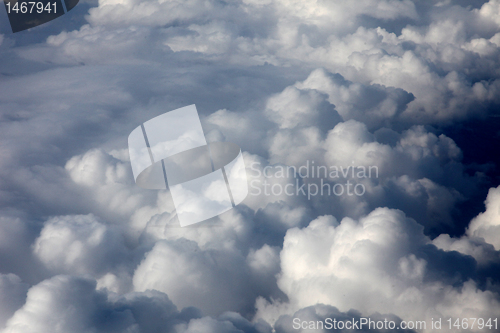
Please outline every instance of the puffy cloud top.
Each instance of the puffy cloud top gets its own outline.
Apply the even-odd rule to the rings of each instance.
[[[396,322],[437,318],[492,318],[500,314],[500,193],[494,135],[478,148],[462,139],[460,134],[496,127],[499,100],[500,1],[447,1],[371,0],[350,1],[242,0],[228,2],[212,0],[101,0],[82,2],[65,16],[19,35],[1,29],[0,42],[0,331],[5,332],[251,333],[294,332],[294,317],[306,320],[373,318],[389,318]],[[207,141],[232,141],[242,148],[251,192],[243,204],[201,225],[180,229],[170,190],[144,190],[134,184],[127,148],[127,136],[138,125],[162,113],[196,102]],[[360,186],[364,194],[317,194],[330,186]],[[305,174],[297,170],[324,167],[328,171],[324,176]],[[475,159],[471,151],[490,154],[486,161]],[[357,176],[358,169],[373,172],[370,176]]]

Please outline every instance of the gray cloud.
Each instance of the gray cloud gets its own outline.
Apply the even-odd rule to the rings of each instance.
[[[253,332],[289,332],[294,315],[317,321],[326,318],[390,317],[396,320],[427,320],[431,317],[494,317],[499,311],[498,189],[484,172],[489,166],[465,163],[467,150],[444,132],[442,127],[494,116],[498,105],[500,26],[498,1],[425,1],[367,0],[362,3],[270,0],[214,1],[118,1],[82,2],[69,27],[65,17],[23,34],[1,33],[0,38],[0,324],[5,332]],[[196,102],[208,141],[231,141],[241,146],[250,181],[294,189],[320,180],[293,174],[282,177],[266,177],[264,172],[276,173],[280,167],[300,167],[314,161],[318,166],[377,166],[378,177],[352,180],[366,187],[364,196],[250,195],[240,206],[198,227],[179,228],[169,190],[155,191],[141,189],[134,184],[127,149],[127,136],[138,124],[167,111]],[[466,212],[476,216],[461,234],[451,234],[471,197],[486,199],[485,212]],[[331,186],[341,180],[326,177]],[[481,192],[491,182],[489,194]]]

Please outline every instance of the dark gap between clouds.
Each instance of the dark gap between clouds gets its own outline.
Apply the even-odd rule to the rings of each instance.
[[[473,218],[486,209],[484,203],[490,188],[500,186],[500,106],[495,106],[490,110],[488,118],[482,119],[472,119],[443,128],[442,132],[447,136],[454,140],[463,153],[463,159],[462,163],[467,167],[469,173],[473,174],[477,171],[481,171],[485,173],[487,177],[486,182],[479,184],[476,193],[469,194],[465,193],[468,196],[466,201],[459,205],[458,210],[454,217],[456,222],[453,230],[449,231],[451,236],[459,236],[463,234],[465,229]]]

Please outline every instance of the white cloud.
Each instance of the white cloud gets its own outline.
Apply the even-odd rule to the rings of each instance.
[[[480,214],[474,219],[471,221],[466,234],[473,237],[479,237],[484,239],[488,243],[493,245],[497,251],[500,251],[500,188],[491,188],[485,201],[486,207],[486,211]]]
[[[480,265],[486,265],[500,262],[500,253],[498,252],[500,248],[499,240],[500,224],[499,209],[500,187],[495,188],[490,188],[488,195],[485,202],[486,207],[486,211],[479,214],[471,221],[466,231],[466,234],[459,238],[453,238],[444,233],[432,241],[438,247],[447,251],[457,251],[466,255],[470,255],[476,259]]]
[[[328,101],[336,107],[343,120],[348,120],[353,119],[364,122],[368,127],[380,127],[381,124],[389,124],[396,119],[404,110],[409,102],[413,99],[412,95],[401,89],[397,89],[389,88],[377,85],[366,85],[347,81],[339,75],[334,76],[322,69],[317,69],[311,73],[307,79],[295,85],[300,89],[313,89],[324,93],[328,95]]]
[[[22,35],[1,35],[0,198],[0,324],[7,322],[5,332],[271,332],[271,326],[257,318],[266,318],[278,332],[291,332],[289,316],[295,313],[311,318],[385,315],[418,320],[435,316],[495,316],[499,311],[498,278],[494,272],[499,260],[499,188],[489,190],[486,211],[473,219],[464,236],[442,234],[433,240],[426,236],[457,227],[456,217],[466,209],[459,204],[476,195],[486,177],[467,173],[487,168],[464,165],[462,147],[443,133],[443,126],[494,114],[500,95],[498,61],[500,41],[499,2],[362,0],[329,2],[284,0],[203,1],[101,0],[88,11],[85,25],[79,12],[71,28],[61,26],[65,20],[54,20],[49,31],[64,31],[32,42],[51,33],[41,27]],[[243,204],[199,227],[179,228],[170,192],[142,190],[133,183],[125,141],[133,127],[161,113],[196,102],[208,141],[231,141],[241,146],[250,180],[282,187],[313,183],[312,179],[265,177],[264,171],[274,173],[281,166],[303,167],[308,161],[325,166],[377,166],[377,177],[358,180],[367,190],[363,196],[252,195]],[[255,322],[248,322],[255,312],[255,303],[259,311]]]
[[[134,184],[129,160],[121,161],[101,150],[90,150],[84,154],[72,157],[66,164],[65,168],[74,183],[82,186],[81,192],[86,192],[93,197],[94,204],[100,208],[122,216],[128,216],[137,209],[144,206],[147,203],[154,203],[155,193],[146,192],[140,189]]]
[[[352,330],[366,330],[369,326],[370,322],[366,323],[369,319],[372,322],[370,331],[375,332],[383,332],[387,330],[383,328],[379,330],[375,328],[377,324],[381,327],[385,326],[394,325],[394,329],[389,329],[394,332],[409,332],[406,330],[397,329],[401,324],[401,319],[391,314],[381,314],[377,313],[369,316],[362,316],[359,312],[352,310],[345,312],[340,312],[336,307],[320,304],[308,307],[301,309],[290,315],[285,315],[280,317],[275,326],[277,332],[283,333],[296,332],[321,331],[323,326],[324,329],[329,329],[333,327],[337,332],[352,332]],[[390,325],[389,321],[395,322]],[[383,325],[380,326],[381,321]]]
[[[58,276],[47,280],[29,290],[26,303],[8,322],[6,327],[3,332],[7,333],[36,332],[86,332],[89,321],[95,309],[96,303],[102,302],[102,296],[95,293],[95,285],[91,281],[63,276]]]
[[[281,93],[268,99],[266,111],[267,115],[277,124],[280,129],[296,128],[299,124],[303,126],[311,125],[318,126],[322,125],[320,116],[331,118],[330,125],[334,125],[341,120],[333,106],[325,101],[325,97],[315,90],[298,89],[292,86],[287,88]]]
[[[245,263],[245,258],[237,252],[231,251],[201,250],[195,242],[184,239],[180,239],[176,241],[159,241],[145,257],[135,272],[133,280],[135,291],[142,291],[153,289],[167,293],[174,303],[180,307],[195,306],[201,309],[204,313],[216,315],[228,310],[245,312],[250,310],[253,303],[251,296],[255,291],[251,289],[251,281],[248,276],[249,270]]]
[[[200,311],[194,307],[185,308],[179,311],[166,295],[157,291],[133,292],[119,297],[102,291],[95,291],[96,283],[92,280],[62,275],[44,281],[28,290],[26,302],[14,315],[8,322],[6,328],[1,331],[6,333],[41,332],[129,332],[165,332],[169,333],[180,332],[246,332],[271,333],[271,327],[264,322],[252,323],[235,313],[226,313],[219,318],[202,317]]]
[[[17,310],[23,305],[25,300],[28,287],[27,283],[23,283],[19,277],[13,274],[0,274],[0,329],[3,328],[7,321],[14,313]]]
[[[67,273],[78,275],[88,275],[95,276],[114,269],[127,259],[123,238],[115,228],[102,224],[92,215],[80,215],[78,216],[67,216],[53,217],[46,222],[39,236],[34,243],[33,252],[49,270],[56,274]]]
[[[277,283],[290,299],[290,305],[259,303],[259,316],[273,322],[278,318],[270,316],[274,306],[291,315],[289,307],[296,310],[319,303],[333,304],[341,311],[355,309],[368,316],[374,312],[395,314],[405,320],[430,320],[430,318],[444,317],[493,316],[500,310],[500,303],[493,292],[480,290],[474,281],[464,276],[459,281],[460,287],[456,287],[444,278],[447,273],[434,275],[439,268],[433,261],[440,261],[441,269],[446,272],[447,254],[428,246],[430,239],[423,235],[421,226],[406,217],[399,211],[379,208],[358,221],[346,218],[339,223],[332,216],[323,216],[311,222],[307,228],[301,229],[294,228],[287,231],[281,254],[281,272]]]
[[[0,218],[0,262],[1,272],[5,274],[4,278],[8,280],[7,285],[17,279],[8,274],[12,273],[21,278],[24,282],[31,283],[38,280],[44,276],[43,267],[32,255],[30,246],[35,234],[33,225],[24,219],[8,212],[4,212]]]

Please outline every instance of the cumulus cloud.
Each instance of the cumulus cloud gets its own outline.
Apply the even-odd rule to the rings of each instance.
[[[212,1],[102,0],[82,3],[69,14],[23,34],[0,34],[0,272],[0,324],[5,332],[293,332],[293,318],[317,321],[325,318],[350,319],[363,317],[421,321],[439,317],[494,317],[500,310],[498,269],[500,265],[499,216],[500,191],[491,176],[495,168],[470,159],[470,149],[446,131],[448,126],[467,126],[469,120],[494,122],[499,99],[500,1],[440,1],[374,0],[329,2],[270,0]],[[162,113],[196,102],[207,140],[236,142],[242,149],[249,180],[249,195],[241,205],[200,225],[180,229],[170,192],[140,189],[133,181],[127,149],[127,136],[137,125]],[[362,195],[309,195],[323,180],[331,187],[348,181],[365,189]],[[312,166],[338,167],[341,175],[305,176],[300,167],[311,170]],[[485,188],[490,187],[484,212],[470,210],[470,198],[486,198]],[[371,177],[358,177],[345,168],[375,168]],[[477,214],[466,227],[458,218]]]
[[[493,245],[498,252],[500,249],[500,233],[499,205],[500,195],[500,188],[491,188],[485,201],[486,207],[486,211],[480,214],[474,219],[471,222],[468,228],[467,233],[468,236],[483,238],[488,243]]]
[[[277,283],[290,299],[290,304],[258,302],[259,316],[273,322],[277,319],[275,307],[286,313],[319,303],[334,304],[341,311],[356,309],[366,316],[376,312],[394,314],[406,320],[428,320],[432,318],[465,317],[470,315],[490,317],[499,311],[500,303],[493,292],[481,290],[470,274],[474,269],[475,261],[466,256],[457,256],[455,252],[447,252],[436,248],[422,232],[422,227],[399,211],[379,208],[358,221],[346,218],[339,222],[331,216],[323,216],[311,222],[307,228],[288,230],[281,253],[281,271]],[[458,266],[463,270],[457,271]]]
[[[466,234],[459,238],[455,238],[451,237],[447,234],[443,234],[433,240],[433,243],[440,248],[449,251],[456,251],[473,257],[482,265],[487,265],[491,263],[500,263],[500,258],[498,238],[499,220],[498,213],[499,187],[490,189],[485,203],[486,207],[486,211],[481,213],[473,219],[466,230]]]
[[[282,333],[295,332],[320,331],[324,329],[333,329],[338,332],[350,332],[354,329],[364,330],[369,329],[373,332],[377,332],[386,331],[389,327],[393,327],[392,332],[414,332],[414,330],[406,329],[400,329],[401,323],[401,319],[393,315],[387,315],[375,314],[370,316],[362,317],[360,313],[353,310],[345,312],[340,312],[337,308],[321,304],[307,307],[293,313],[293,315],[284,315],[280,317],[275,326],[276,332]]]
[[[104,301],[101,295],[94,292],[94,285],[90,281],[67,277],[59,276],[45,281],[29,290],[25,305],[19,310],[14,315],[8,322],[4,332],[38,332],[49,331],[62,332],[66,331],[79,332],[84,332],[97,303]]]
[[[123,239],[119,233],[112,228],[101,223],[92,215],[84,216],[64,216],[52,218],[46,222],[39,236],[33,244],[33,251],[36,257],[45,264],[47,268],[57,274],[68,273],[79,275],[94,275],[113,270],[113,266],[121,265],[127,257]]]
[[[112,213],[124,216],[129,216],[137,209],[144,206],[148,203],[154,203],[156,193],[147,192],[139,190],[134,184],[128,154],[123,158],[126,160],[120,160],[120,153],[123,157],[123,152],[118,151],[107,153],[100,150],[91,150],[82,155],[72,157],[64,166],[73,182],[81,186],[81,192],[87,192],[87,196],[92,196],[96,208]]]
[[[0,274],[0,328],[4,327],[7,321],[14,313],[17,310],[24,304],[28,288],[28,284],[22,282],[20,278],[13,274]]]
[[[343,120],[347,120],[354,119],[362,122],[373,128],[379,128],[384,124],[389,127],[393,121],[397,120],[399,115],[406,109],[408,104],[414,99],[413,95],[402,89],[396,89],[375,84],[369,85],[347,81],[340,75],[333,75],[323,69],[317,69],[312,72],[307,79],[295,85],[300,89],[313,89],[327,94],[329,102],[335,106]]]
[[[237,311],[247,315],[253,312],[254,299],[259,295],[272,293],[272,282],[266,282],[265,278],[272,278],[278,269],[278,263],[276,251],[266,246],[249,254],[248,260],[236,251],[226,250],[201,249],[195,242],[184,239],[173,241],[159,241],[145,257],[134,273],[133,281],[135,290],[142,291],[153,289],[167,293],[178,306],[184,307],[192,305],[198,307],[205,313],[212,315],[217,315],[227,311]]]
[[[387,99],[365,116],[372,119],[398,116],[402,122],[442,123],[484,114],[485,110],[477,110],[476,104],[484,105],[498,102],[498,82],[494,65],[497,54],[497,22],[494,14],[498,4],[494,1],[487,2],[479,8],[465,8],[454,5],[428,6],[407,1],[365,1],[355,8],[347,2],[331,3],[271,1],[248,1],[223,5],[214,1],[200,3],[193,1],[184,3],[148,1],[134,2],[103,1],[89,11],[89,24],[71,35],[65,32],[48,40],[51,47],[65,47],[65,57],[94,58],[95,54],[81,55],[87,40],[100,44],[122,58],[141,51],[141,43],[153,37],[156,51],[166,52],[164,46],[176,52],[189,51],[219,58],[229,56],[230,60],[240,64],[261,64],[268,63],[279,65],[302,63],[310,67],[324,67],[356,82],[348,85],[354,99],[364,84],[376,84],[388,87],[396,102]],[[395,20],[407,20],[407,25],[397,29],[393,28]],[[111,47],[98,41],[104,35],[115,44]],[[163,28],[161,36],[151,36],[151,29]],[[338,89],[333,86],[331,99],[336,100]],[[365,106],[358,105],[351,113],[359,113]],[[375,27],[367,18],[375,21],[379,26]],[[414,96],[410,102],[404,93]],[[102,57],[99,62],[108,61],[109,57]],[[428,25],[421,25],[430,19]]]
[[[6,327],[2,332],[80,332],[199,332],[207,333],[218,332],[253,332],[266,333],[271,332],[271,328],[263,322],[252,323],[237,314],[228,313],[218,318],[202,317],[199,310],[195,308],[185,308],[179,311],[166,295],[157,291],[148,291],[140,293],[130,293],[117,297],[95,289],[96,283],[91,280],[63,275],[59,275],[45,281],[31,288],[28,292],[26,303],[14,315],[8,322]]]
[[[279,113],[271,108],[279,97],[288,94],[289,86],[282,94],[271,97],[266,111],[268,116],[282,128],[270,135],[269,142],[269,156],[271,162],[282,163],[299,168],[307,165],[307,169],[314,169],[311,163],[328,168],[334,166],[345,169],[362,167],[366,170],[373,169],[373,175],[365,179],[366,194],[361,198],[352,197],[349,202],[335,196],[327,200],[338,206],[338,200],[344,200],[334,211],[341,212],[349,216],[360,216],[381,205],[408,210],[410,215],[431,229],[439,225],[451,225],[453,221],[454,206],[472,192],[478,180],[467,175],[461,162],[463,153],[453,140],[443,134],[437,135],[427,130],[422,126],[414,126],[400,133],[384,127],[372,133],[363,122],[352,119],[346,121],[332,120],[333,125],[325,127],[331,129],[324,131],[318,126],[313,126],[304,119],[296,121],[297,114],[293,112],[284,112],[281,118],[276,118]],[[324,70],[319,70],[312,73],[306,81],[298,83],[294,86],[303,86],[319,77],[326,78]],[[336,105],[330,104],[331,111],[316,108],[324,119],[332,118],[332,111],[338,116],[335,110]],[[315,117],[314,112],[304,112],[307,118]],[[355,178],[352,172],[347,172],[348,178]],[[326,178],[331,178],[328,170]],[[328,122],[322,119],[323,124]],[[360,179],[354,180],[359,183]]]

